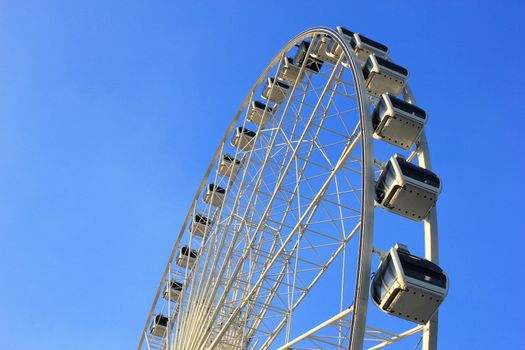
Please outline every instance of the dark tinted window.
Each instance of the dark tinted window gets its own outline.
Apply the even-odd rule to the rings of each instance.
[[[405,68],[396,64],[381,58],[382,57],[375,56],[379,65],[385,67],[402,75],[407,76],[409,71]]]
[[[396,181],[396,177],[394,169],[391,167],[387,167],[385,171],[385,182],[387,186],[392,186],[392,184]]]
[[[440,186],[440,181],[438,177],[434,173],[429,170],[425,169],[414,164],[408,162],[404,159],[398,157],[397,160],[403,175],[434,187],[439,188]]]
[[[371,60],[370,55],[365,65],[363,68],[363,73],[365,81],[366,80],[370,74],[373,68],[373,64]]]
[[[388,50],[387,46],[384,45],[366,37],[360,34],[359,33],[359,37],[362,42],[368,45],[376,48],[384,52],[387,52]]]
[[[272,108],[268,106],[266,106],[266,104],[259,101],[254,101],[254,106],[259,109],[263,109],[262,110],[266,109],[266,111],[271,112],[272,110]]]
[[[289,88],[289,85],[284,83],[285,82],[277,81],[277,85],[282,88],[287,89]]]
[[[304,40],[300,45],[298,50],[294,59],[294,64],[300,67],[302,66],[306,57],[306,54],[310,45],[310,43]],[[323,61],[314,58],[310,56],[305,64],[305,68],[306,68],[315,72],[319,72],[322,66]]]
[[[310,43],[306,41],[303,41],[299,46],[298,50],[294,59],[294,64],[298,66],[302,66],[303,63],[306,56],[306,53],[308,50]]]
[[[277,80],[273,77],[272,77],[270,78],[269,79],[270,85],[276,83],[277,85],[278,86],[282,88],[287,89],[289,88],[289,85],[283,82]]]
[[[380,121],[379,116],[379,112],[378,105],[374,110],[372,114],[372,121],[373,129],[375,130],[379,124]]]
[[[396,279],[392,262],[390,254],[380,265],[378,269],[375,274],[374,279],[372,283],[372,296],[377,303],[381,303],[381,302],[386,296],[387,291]]]
[[[235,162],[236,164],[240,164],[240,160],[235,159],[235,158],[228,154],[224,154],[223,157],[224,160],[228,162]]]
[[[414,278],[446,289],[447,283],[446,277],[441,268],[435,264],[427,260],[411,255],[403,253],[398,251],[398,255],[405,275],[409,277]]]
[[[323,63],[324,62],[320,60],[312,57],[308,59],[306,66],[306,68],[315,72],[319,72],[322,67]]]
[[[171,288],[179,291],[182,290],[183,286],[183,283],[176,281],[171,281]]]
[[[213,184],[209,184],[208,187],[209,191],[214,192],[215,192],[223,194],[226,192],[225,189],[219,186],[217,186]]]
[[[384,111],[386,109],[386,105],[384,99],[382,98],[377,105],[374,110],[372,114],[372,120],[373,128],[376,129],[380,122],[380,116]]]
[[[206,225],[209,223],[211,224],[211,221],[207,218],[204,216],[200,214],[196,214],[195,217],[195,222]]]
[[[168,322],[168,318],[160,314],[159,314],[155,316],[155,318],[154,323],[163,326],[167,326]]]
[[[396,178],[394,168],[388,164],[382,172],[378,180],[376,187],[376,195],[378,202],[382,202],[385,196],[388,189],[391,189],[392,185],[395,181]]]
[[[243,134],[251,137],[255,137],[256,133],[252,131],[242,127],[238,127],[237,130],[238,133],[242,133]]]
[[[391,95],[387,95],[390,100],[394,108],[402,110],[410,114],[413,114],[422,119],[426,119],[426,112],[422,109],[414,105],[397,98]]]
[[[354,34],[355,33],[343,27],[340,27],[340,31],[345,35],[352,37]]]
[[[183,246],[181,249],[181,251],[182,255],[189,256],[193,258],[195,258],[197,257],[197,253],[196,251],[191,249],[187,246]]]
[[[384,289],[382,285],[382,283],[381,278],[380,278],[377,276],[375,276],[373,281],[372,282],[372,297],[375,301],[376,303],[380,304],[381,302],[381,296]]]
[[[388,255],[381,265],[381,272],[380,270],[381,277],[385,286],[389,288],[393,283],[396,279],[395,269],[392,263],[392,259],[391,255]]]
[[[255,137],[256,135],[256,133],[250,130],[245,129],[243,132],[245,135],[252,137]]]

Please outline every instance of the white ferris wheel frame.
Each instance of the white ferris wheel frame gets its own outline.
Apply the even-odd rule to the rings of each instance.
[[[362,213],[359,238],[359,253],[357,274],[355,287],[354,304],[349,308],[325,322],[287,343],[280,349],[286,349],[316,332],[318,330],[351,314],[350,339],[348,348],[352,350],[362,350],[364,341],[369,294],[372,257],[374,251],[373,240],[374,212],[375,208],[374,191],[375,180],[374,171],[374,160],[373,131],[370,111],[369,98],[360,64],[354,51],[345,38],[338,31],[325,27],[313,27],[299,34],[287,43],[269,64],[257,80],[237,112],[213,156],[212,161],[206,171],[187,214],[163,274],[139,341],[138,350],[142,349],[145,341],[148,327],[153,318],[157,302],[165,286],[166,279],[170,272],[171,265],[175,258],[184,233],[193,214],[199,197],[206,185],[210,174],[216,161],[223,151],[223,146],[227,141],[235,127],[246,106],[253,98],[253,93],[264,81],[272,69],[293,46],[305,39],[324,35],[337,42],[342,50],[341,59],[346,59],[354,79],[360,118],[361,131],[353,142],[361,142],[362,150],[362,182],[363,186],[362,205]],[[424,221],[425,259],[439,264],[437,215],[435,206]],[[397,335],[393,338],[400,339],[422,330],[422,350],[437,350],[438,317],[437,312],[426,325],[416,327],[402,334]],[[425,134],[423,130],[415,149],[407,159],[411,161],[417,158],[419,166],[431,170],[430,152]],[[415,104],[415,98],[407,84],[403,91],[404,99],[410,103]],[[393,340],[384,342],[371,348],[378,349],[390,344]],[[210,348],[213,349],[217,342],[213,342]],[[337,165],[333,171],[334,175],[338,170]]]

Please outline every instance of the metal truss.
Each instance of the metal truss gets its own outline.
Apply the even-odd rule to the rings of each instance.
[[[313,28],[292,39],[271,62],[253,86],[226,132],[210,163],[183,224],[162,278],[144,327],[138,349],[340,349],[383,348],[419,336],[425,350],[434,350],[437,318],[425,326],[390,332],[366,325],[369,282],[373,251],[374,187],[375,175],[382,163],[374,158],[371,128],[370,105],[376,101],[367,95],[358,61],[347,41],[336,31],[325,28]],[[267,125],[258,128],[247,121],[251,102],[257,99],[265,79],[282,71],[284,58],[293,51],[296,44],[306,39],[312,44],[324,37],[337,41],[343,52],[332,64],[326,60],[318,73],[308,70],[304,61],[285,101],[279,105],[270,105],[275,110]],[[243,150],[229,145],[232,130],[239,125],[257,131],[249,149]],[[434,212],[425,223],[427,257],[437,260],[437,230]],[[207,182],[227,189],[222,206],[207,204],[200,199]],[[189,223],[197,212],[213,220],[213,229],[203,237],[188,232]],[[243,162],[239,174],[222,174],[217,170],[222,155],[228,153]],[[154,316],[160,313],[169,318],[165,337],[154,336],[148,331]],[[177,254],[184,244],[198,251],[194,266],[177,265]],[[424,135],[418,148],[409,158],[429,167],[428,149]],[[163,299],[164,289],[173,281],[183,281],[181,296],[178,300]],[[322,318],[318,315],[310,319],[312,307],[323,308],[336,315],[313,327]],[[406,99],[414,99],[406,89]]]

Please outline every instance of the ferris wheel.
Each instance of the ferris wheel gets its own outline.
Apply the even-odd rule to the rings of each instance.
[[[288,42],[260,75],[238,110],[214,154],[185,219],[162,277],[139,342],[138,349],[376,349],[385,348],[433,350],[437,348],[438,309],[448,291],[448,275],[438,266],[438,242],[436,204],[441,188],[440,178],[431,171],[429,151],[424,131],[428,114],[418,106],[407,84],[408,70],[391,60],[387,46],[344,28],[317,27],[305,31]],[[410,235],[420,238],[420,247],[404,245],[401,230],[413,230]],[[387,229],[377,230],[379,216],[385,217]],[[425,252],[419,256],[413,252],[419,249]]]

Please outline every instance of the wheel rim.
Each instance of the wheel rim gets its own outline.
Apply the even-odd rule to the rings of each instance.
[[[301,306],[327,272],[339,263],[342,283],[338,292],[338,339],[335,345],[341,348],[361,349],[365,342],[369,281],[372,260],[374,211],[374,159],[369,101],[359,63],[352,49],[338,32],[327,28],[319,27],[307,30],[290,41],[271,62],[253,86],[230,125],[209,166],[181,230],[163,276],[139,344],[152,348],[272,348],[293,342],[294,335],[292,330]],[[318,40],[322,36],[328,36],[339,44],[343,52],[338,62],[332,65],[326,64],[321,72],[314,74],[307,71],[304,64],[300,69],[305,76],[290,87],[292,91],[264,129],[260,128],[249,151],[241,151],[228,145],[232,133],[237,125],[257,131],[257,126],[246,121],[250,102],[256,99],[263,81],[281,69],[287,52],[304,39]],[[147,329],[153,316],[158,311],[168,314],[173,328],[160,340],[148,336]],[[235,180],[216,172],[221,155],[226,153],[243,159],[242,170]],[[228,189],[224,205],[219,207],[203,204],[200,198],[207,183],[214,183]],[[437,260],[437,235],[434,210],[425,223],[427,259]],[[205,239],[187,231],[191,218],[200,213],[214,220],[214,227]],[[177,250],[184,244],[200,250],[194,269],[176,266]],[[164,286],[173,280],[183,280],[182,299],[177,303],[161,299]],[[421,142],[419,162],[429,168],[429,157],[426,142]],[[347,257],[350,242],[354,242],[355,262]],[[428,326],[424,342],[432,343]],[[406,88],[405,99],[413,100],[412,94]],[[333,232],[327,234],[330,224]]]

